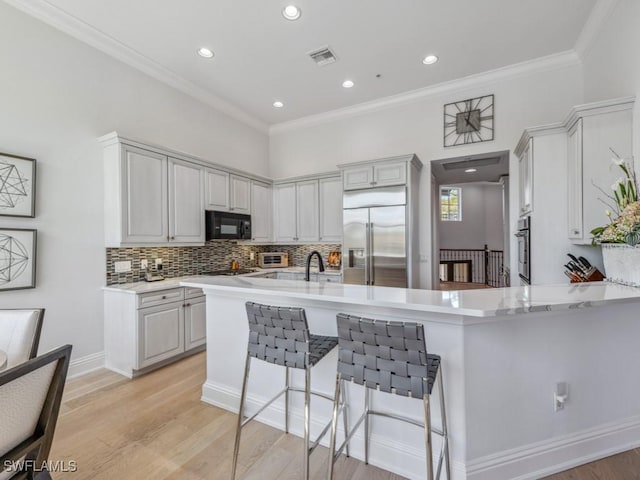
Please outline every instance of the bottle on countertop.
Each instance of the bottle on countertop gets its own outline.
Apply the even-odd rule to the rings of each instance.
[[[239,262],[237,260],[233,259],[231,262],[230,269],[235,271],[239,269]]]

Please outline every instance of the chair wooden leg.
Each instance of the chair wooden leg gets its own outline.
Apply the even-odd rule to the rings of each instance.
[[[438,386],[440,394],[440,406],[442,422],[443,442],[443,451],[444,457],[447,473],[447,479],[451,479],[450,461],[449,448],[448,431],[445,401],[443,382],[443,377],[442,364],[440,364],[438,375]]]
[[[304,404],[304,446],[305,450],[304,454],[303,475],[304,480],[308,480],[310,471],[309,463],[310,457],[309,443],[310,437],[310,367],[305,368],[305,381]]]
[[[428,393],[423,396],[424,409],[425,421],[425,430],[426,452],[426,461],[427,473],[426,480],[433,480],[433,468],[432,445],[431,425],[430,404],[430,399]]]
[[[335,461],[336,440],[338,416],[339,402],[341,391],[343,385],[339,372],[336,376],[336,382],[332,416],[330,438],[329,457],[328,480],[332,480],[334,471]],[[345,429],[345,437],[348,433]]]
[[[289,394],[290,378],[289,367],[285,367],[285,389],[286,387],[285,396],[285,433],[289,434]]]
[[[365,433],[364,431],[365,439],[365,464],[369,464],[369,452],[370,418],[369,412],[370,408],[370,393],[369,388],[365,387],[365,412],[364,427]]]
[[[233,456],[232,463],[231,480],[235,479],[240,443],[244,407],[251,360],[251,356],[247,354],[245,365],[243,381],[238,415],[237,418],[237,423]]]

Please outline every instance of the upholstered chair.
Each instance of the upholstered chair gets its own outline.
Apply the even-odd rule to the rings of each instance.
[[[8,369],[18,364],[23,363],[36,356],[38,348],[44,315],[45,309],[0,309],[0,350],[6,354],[7,360],[7,365],[3,368]]]

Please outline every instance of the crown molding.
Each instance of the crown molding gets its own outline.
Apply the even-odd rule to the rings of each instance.
[[[267,124],[228,102],[180,76],[152,60],[59,8],[44,0],[3,0],[8,4],[29,15],[55,28],[160,81],[208,105],[240,122],[264,133],[269,132]]]
[[[619,0],[598,0],[594,6],[576,42],[575,49],[581,59],[584,59],[593,45],[596,38],[602,29],[607,20],[609,19],[619,2]]]
[[[563,52],[519,63],[441,83],[399,94],[351,106],[272,125],[269,130],[270,135],[281,133],[326,123],[337,120],[396,107],[422,100],[426,98],[464,90],[471,88],[491,87],[497,81],[548,71],[580,65],[580,59],[574,49]]]

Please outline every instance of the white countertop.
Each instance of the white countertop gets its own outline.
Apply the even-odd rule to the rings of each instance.
[[[187,276],[168,278],[164,280],[153,282],[148,282],[144,281],[138,282],[105,286],[102,289],[106,291],[111,291],[123,293],[139,294],[181,287],[180,282],[186,279],[200,278],[200,276],[192,276]],[[201,276],[201,278],[244,278],[274,272],[301,273],[305,273],[305,267],[287,267],[285,268],[256,268],[255,272],[240,275],[232,277],[226,277],[222,276],[210,277]],[[321,274],[326,275],[340,275],[343,273],[339,270],[326,270]],[[310,270],[312,274],[320,273],[316,267]]]
[[[276,294],[285,298],[300,298],[347,304],[459,315],[485,317],[589,307],[622,302],[636,302],[640,300],[640,288],[630,287],[604,282],[564,285],[552,285],[487,289],[459,291],[440,291],[328,283],[306,282],[245,277],[194,277],[183,280],[180,285],[225,291],[239,291],[270,295]]]

